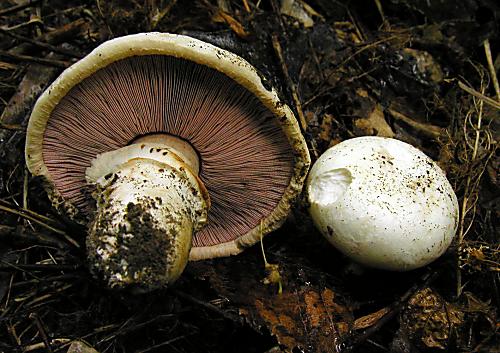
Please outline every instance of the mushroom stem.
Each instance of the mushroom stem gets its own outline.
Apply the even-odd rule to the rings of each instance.
[[[129,146],[99,155],[86,172],[88,182],[97,186],[93,196],[97,202],[97,209],[94,220],[90,226],[87,247],[91,267],[103,277],[110,287],[137,287],[143,290],[150,290],[170,284],[178,278],[186,266],[191,248],[193,233],[202,228],[206,222],[209,205],[208,193],[192,168],[197,168],[197,154],[187,150],[175,150],[156,141],[150,142],[141,140]]]

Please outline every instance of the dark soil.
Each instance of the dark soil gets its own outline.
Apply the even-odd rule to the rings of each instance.
[[[81,341],[101,352],[500,352],[499,325],[500,288],[499,205],[499,151],[500,93],[495,85],[500,68],[500,3],[495,0],[397,0],[343,1],[321,0],[291,1],[307,16],[285,15],[279,0],[189,1],[163,0],[104,1],[62,0],[3,0],[0,9],[0,352],[67,352],[74,341]],[[237,257],[190,263],[182,278],[173,287],[140,295],[108,290],[89,274],[85,252],[85,229],[59,216],[50,203],[40,180],[29,175],[24,162],[24,138],[30,111],[36,99],[63,69],[109,38],[147,30],[188,34],[239,54],[253,64],[291,107],[301,124],[314,162],[325,149],[354,136],[377,135],[394,137],[420,148],[443,167],[458,196],[461,212],[456,240],[445,255],[427,267],[404,274],[358,268],[331,247],[313,227],[302,199],[285,225],[264,240],[265,255],[270,263],[266,267],[258,244]]]

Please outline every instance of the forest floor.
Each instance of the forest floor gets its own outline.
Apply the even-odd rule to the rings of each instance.
[[[0,9],[0,352],[237,352],[500,352],[500,299],[499,164],[500,92],[497,75],[500,70],[500,4],[494,0],[421,1],[415,0],[332,1],[328,0],[218,0],[109,0],[3,0]],[[421,149],[442,167],[456,192],[461,210],[456,239],[445,255],[425,268],[403,273],[358,268],[335,250],[313,227],[301,200],[283,227],[264,239],[266,258],[280,274],[282,294],[275,283],[265,284],[266,270],[260,246],[255,246],[235,257],[190,263],[182,278],[170,288],[139,295],[107,290],[90,276],[86,266],[85,230],[65,221],[52,208],[40,180],[31,176],[24,165],[25,130],[34,101],[59,73],[101,43],[116,36],[147,31],[182,33],[204,40],[244,57],[268,78],[295,113],[304,132],[313,161],[329,147],[354,136],[375,135],[397,138]]]

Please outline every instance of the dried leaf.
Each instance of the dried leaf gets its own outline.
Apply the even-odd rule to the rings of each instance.
[[[229,14],[223,11],[219,10],[216,15],[214,15],[212,19],[216,22],[223,22],[227,23],[232,30],[241,38],[245,38],[249,36],[250,33],[245,30],[242,24]]]
[[[97,351],[83,342],[81,341],[75,341],[73,342],[72,342],[67,352],[68,353],[98,353],[98,351]]]
[[[384,316],[389,312],[389,308],[385,307],[373,313],[366,315],[355,320],[354,325],[354,329],[356,330],[360,329],[364,329],[371,326],[375,324]]]
[[[283,292],[278,296],[275,287],[266,286],[262,281],[265,270],[260,258],[261,253],[255,253],[253,259],[248,252],[230,260],[223,259],[214,264],[209,265],[201,263],[190,264],[190,269],[198,272],[200,276],[209,280],[212,287],[219,297],[226,297],[229,301],[225,309],[234,312],[239,312],[245,319],[248,324],[260,331],[262,327],[266,327],[287,351],[292,351],[296,346],[312,352],[338,352],[338,347],[334,344],[348,333],[353,320],[350,309],[344,304],[344,299],[331,288],[317,282],[322,274],[318,272],[310,273],[302,265],[305,260],[294,254],[280,254],[286,258],[286,262],[279,262],[281,280],[283,284]],[[301,281],[296,280],[299,271]]]
[[[315,347],[315,351],[322,352],[338,352],[334,342],[347,333],[347,322],[337,321],[340,314],[347,312],[345,308],[332,300],[336,297],[328,287],[319,292],[316,288],[304,288],[297,292],[284,292],[277,300],[272,298],[255,299],[255,311],[249,310],[250,316],[258,320],[263,320],[265,324],[277,338],[279,343],[291,350],[295,347]]]
[[[303,3],[295,0],[282,0],[281,5],[280,12],[285,15],[289,16],[295,19],[301,23],[305,28],[309,28],[313,26],[314,22],[310,13],[306,9]],[[309,5],[308,8],[312,9]]]
[[[385,120],[384,115],[382,108],[380,104],[376,104],[371,112],[365,117],[360,118],[356,119],[354,123],[356,128],[360,130],[363,135],[377,136],[386,137],[394,137],[394,133],[391,128]]]
[[[408,306],[403,312],[402,323],[408,331],[411,337],[418,341],[419,339],[426,347],[435,348],[446,349],[450,338],[450,334],[458,335],[457,331],[460,329],[464,322],[464,313],[457,307],[447,302],[440,296],[429,288],[424,288],[413,295],[408,301]]]

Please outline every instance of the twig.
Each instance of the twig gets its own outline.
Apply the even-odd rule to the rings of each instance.
[[[25,227],[21,226],[16,227],[4,225],[0,225],[0,242],[4,242],[9,241],[16,243],[35,245],[50,246],[62,249],[68,248],[68,244],[63,242],[56,238],[45,234],[39,233],[35,233],[29,230],[25,229]]]
[[[117,337],[126,335],[130,333],[146,327],[152,324],[158,324],[171,319],[175,316],[172,314],[162,314],[156,316],[149,320],[132,325],[128,325],[129,322],[133,321],[132,317],[128,319],[124,324],[120,325],[122,327],[117,327],[117,331],[102,339],[97,343],[98,346],[106,342],[114,339]]]
[[[0,272],[8,272],[14,270],[25,272],[32,271],[48,272],[59,271],[76,271],[81,269],[81,265],[75,264],[77,265],[59,264],[14,264],[1,260],[0,261],[5,265],[0,265]]]
[[[37,327],[39,333],[44,343],[46,350],[50,353],[54,352],[53,351],[51,346],[47,335],[46,330],[40,318],[37,313],[34,312],[29,315],[30,319],[34,320],[35,323]]]
[[[490,45],[489,39],[486,39],[483,44],[484,44],[484,47],[487,61],[489,70],[490,70],[490,75],[492,79],[493,85],[496,93],[497,99],[500,103],[500,88],[495,68],[493,62]]]
[[[153,350],[155,350],[160,347],[162,347],[166,345],[169,345],[177,341],[193,335],[194,333],[191,334],[183,335],[166,341],[147,348],[143,350],[137,351],[137,353],[144,353],[149,352]]]
[[[468,93],[490,105],[497,109],[500,109],[500,102],[497,102],[494,100],[475,90],[467,85],[461,81],[458,81],[458,83],[459,87]]]
[[[36,38],[37,40],[52,44],[52,45],[61,43],[68,40],[73,40],[79,35],[84,34],[88,30],[87,21],[82,18],[78,19],[52,31],[46,33],[41,36]]]
[[[7,124],[0,122],[0,129],[10,130],[17,131],[21,131],[25,130],[25,128],[18,124]]]
[[[23,217],[36,223],[55,233],[63,236],[69,242],[73,245],[78,248],[80,248],[80,244],[73,239],[64,231],[56,228],[49,225],[29,214],[23,210],[18,210],[4,206],[0,204],[0,210],[8,212]]]
[[[301,103],[299,98],[295,84],[290,77],[289,73],[288,68],[284,60],[282,49],[277,35],[273,33],[272,40],[274,49],[277,56],[281,65],[282,71],[286,81],[291,91],[292,95],[297,111],[298,117],[299,117],[299,121],[302,131],[306,131],[307,127],[307,123],[304,116]]]
[[[45,347],[45,343],[44,342],[41,342],[33,344],[24,347],[22,352],[29,352],[37,350],[39,350]],[[49,342],[53,345],[59,345],[71,342],[73,340],[69,338],[55,338]]]
[[[157,26],[165,16],[169,14],[172,8],[176,5],[177,1],[178,0],[173,0],[168,3],[168,4],[164,9],[160,11],[158,8],[157,11],[152,17],[150,22],[152,24],[150,25],[151,29],[155,29]]]
[[[70,63],[63,61],[51,59],[41,58],[39,58],[31,56],[15,54],[10,53],[2,50],[1,52],[0,50],[0,56],[13,60],[31,62],[43,65],[52,66],[62,68],[66,68],[71,65],[70,64]]]
[[[26,166],[24,166],[23,171],[23,181],[22,200],[22,208],[24,209],[28,209],[28,189],[29,173]],[[33,230],[34,230],[33,226],[26,220],[25,222],[31,226]]]
[[[18,211],[32,216],[43,222],[50,223],[57,226],[58,222],[57,221],[46,216],[37,213],[29,209],[21,208],[16,210],[18,210]],[[2,205],[7,208],[17,209],[15,208],[18,206],[15,206],[8,202],[1,199],[0,200],[0,205]]]
[[[438,139],[442,134],[443,129],[437,126],[418,122],[403,114],[389,107],[387,110],[391,116],[397,120],[402,121],[410,126],[414,129],[420,132],[424,135],[433,139]]]
[[[346,58],[341,62],[334,67],[333,69],[318,86],[312,94],[314,96],[318,94],[328,82],[328,81],[334,74],[338,73],[341,68],[350,61],[354,58],[368,49],[376,47],[381,44],[387,42],[400,38],[400,36],[396,35],[392,35],[385,38],[371,42],[366,42],[362,44],[356,45],[352,48],[360,48]],[[359,32],[360,39],[362,37],[361,31]],[[311,102],[309,98],[308,103]]]
[[[28,286],[32,287],[35,285],[47,284],[47,285],[52,287],[55,282],[67,282],[74,279],[80,279],[84,276],[82,272],[75,272],[73,273],[58,274],[53,276],[49,276],[37,279],[31,279],[22,281],[18,281],[14,283],[12,283],[11,287],[16,289],[24,286]]]
[[[29,1],[23,4],[16,5],[2,10],[0,10],[0,16],[3,16],[11,14],[19,11],[34,5],[38,4],[41,0],[29,0]]]
[[[173,290],[174,294],[181,298],[189,301],[195,304],[203,307],[222,316],[223,317],[233,322],[241,324],[242,320],[238,315],[234,315],[230,313],[220,309],[216,306],[198,299],[187,293],[177,290]]]
[[[381,17],[383,24],[384,27],[388,27],[388,23],[385,16],[382,5],[380,1],[381,0],[374,0],[377,7],[379,13]]]
[[[80,59],[82,56],[77,53],[73,51],[68,50],[37,40],[25,37],[11,32],[4,29],[0,28],[0,33],[7,35],[13,38],[33,45],[38,47],[50,50],[50,51],[74,58]]]
[[[248,0],[243,0],[243,5],[245,9],[245,10],[247,13],[251,13],[251,10],[249,5],[247,1]]]

